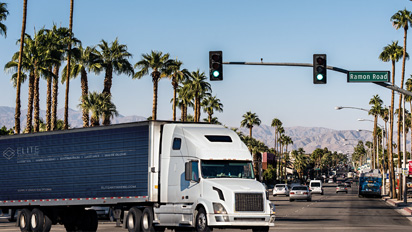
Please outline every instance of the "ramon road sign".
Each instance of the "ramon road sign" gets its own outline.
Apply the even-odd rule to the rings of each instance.
[[[390,71],[349,71],[347,75],[347,82],[390,82]]]

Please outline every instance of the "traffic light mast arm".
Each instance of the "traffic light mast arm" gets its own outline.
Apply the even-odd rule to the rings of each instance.
[[[313,67],[313,64],[309,63],[283,63],[255,62],[222,62],[222,64],[239,65],[256,65],[277,66],[290,66],[309,67]],[[390,84],[391,83],[381,82],[371,82],[373,83],[380,86],[387,88],[406,95],[408,96],[412,96],[412,92],[406,90]],[[327,66],[327,69],[338,72],[343,73],[348,75],[349,71],[341,68],[331,66]]]

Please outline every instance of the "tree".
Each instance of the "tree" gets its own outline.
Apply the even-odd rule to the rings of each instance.
[[[72,61],[71,72],[70,77],[75,78],[80,75],[81,77],[81,83],[82,95],[81,100],[84,101],[85,97],[88,93],[88,82],[87,71],[92,71],[99,75],[102,67],[101,62],[97,53],[98,53],[95,47],[88,47],[84,48],[80,46],[73,51]],[[89,114],[87,110],[83,109],[82,113],[83,127],[89,127]],[[65,77],[67,76],[67,65],[63,70],[63,76],[62,81],[65,81]]]
[[[11,129],[7,129],[6,126],[2,126],[4,127],[0,128],[0,136],[7,135],[12,135],[14,133],[12,127]]]
[[[22,57],[23,53],[24,41],[25,30],[26,26],[27,6],[27,0],[23,0],[23,16],[21,34],[20,41],[20,45],[18,63],[17,75],[16,92],[16,97],[15,118],[15,133],[19,135],[21,128],[20,122],[21,108],[21,98],[20,100],[21,92],[21,82],[20,84],[21,77]]]
[[[407,79],[406,84],[406,90],[410,91],[411,93],[412,91],[412,74],[411,77]],[[410,96],[405,96],[406,101],[410,103],[410,112],[411,112],[410,116],[412,119],[412,97]],[[410,153],[412,157],[412,145],[411,147],[411,151]],[[409,125],[411,129],[412,131],[412,124]],[[411,134],[411,142],[412,140],[412,132]],[[410,159],[412,158],[411,156]]]
[[[379,95],[375,95],[370,99],[369,104],[369,105],[373,105],[372,106],[368,113],[369,115],[373,115],[374,117],[374,123],[373,136],[372,163],[372,168],[375,169],[375,157],[378,157],[378,154],[376,154],[376,149],[378,145],[377,142],[377,125],[378,117],[382,110],[382,106],[383,102],[380,98]]]
[[[9,15],[9,11],[7,9],[7,3],[1,3],[0,1],[0,35],[4,35],[6,38],[7,34],[7,27],[6,25],[1,22],[4,21],[8,18],[7,17],[8,13]]]
[[[308,157],[305,155],[303,150],[301,147],[300,149],[296,151],[295,149],[292,153],[292,154],[295,160],[293,164],[294,169],[297,171],[299,178],[301,181],[302,182],[303,175],[305,170],[309,163]],[[301,148],[302,150],[300,150]]]
[[[173,64],[173,60],[169,60],[169,53],[163,54],[162,52],[154,51],[152,50],[150,54],[142,54],[142,59],[135,64],[134,67],[140,69],[134,74],[133,78],[140,79],[149,73],[149,70],[152,70],[151,74],[153,85],[153,99],[152,116],[152,120],[157,120],[157,109],[158,87],[158,83],[162,77],[166,77],[168,73],[169,67]]]
[[[248,112],[241,117],[245,118],[241,121],[241,127],[244,127],[249,128],[249,135],[252,139],[252,130],[254,126],[255,125],[259,126],[261,124],[261,120],[259,118],[256,114],[257,113],[253,113],[250,111]]]
[[[179,86],[180,83],[182,83],[190,78],[190,74],[188,70],[186,69],[181,69],[181,67],[183,63],[180,61],[179,62],[176,58],[171,64],[166,71],[167,72],[167,76],[172,79],[173,93],[172,105],[173,109],[173,121],[176,121],[176,117],[177,99],[177,90]]]
[[[379,59],[385,62],[392,61],[392,84],[395,85],[395,63],[399,61],[399,59],[403,57],[403,48],[398,45],[398,41],[396,41],[384,47],[382,52],[379,56]],[[391,189],[390,194],[392,199],[396,193],[395,182],[395,177],[393,161],[393,147],[388,145],[389,163],[389,168],[391,185]],[[393,144],[393,121],[395,120],[390,120],[390,124],[388,144]],[[393,119],[394,111],[394,92],[392,89],[391,98],[391,105],[389,115],[390,118]]]
[[[208,122],[211,123],[212,123],[213,114],[215,110],[219,112],[223,112],[223,104],[219,102],[221,101],[216,96],[212,97],[213,96],[209,96],[205,98],[204,98],[201,104],[202,104],[204,112],[208,114]]]
[[[194,116],[195,122],[199,122],[200,120],[200,116],[201,100],[205,97],[209,96],[211,91],[211,85],[206,80],[207,78],[204,72],[200,72],[199,69],[197,70],[192,72],[190,76],[190,80],[188,83],[194,96]]]
[[[91,127],[99,126],[100,124],[100,119],[104,114],[106,118],[107,117],[112,117],[118,115],[118,113],[116,110],[116,106],[112,103],[110,94],[92,92],[87,95],[82,97],[82,103],[78,105],[83,110],[87,111],[91,114],[90,123]],[[107,125],[109,124],[105,124],[103,125]]]
[[[189,79],[184,84],[184,85],[179,87],[177,91],[178,92],[178,96],[177,100],[178,102],[177,104],[178,106],[181,110],[181,121],[187,121],[187,108],[189,107],[193,107],[194,105],[193,101],[194,97],[194,93],[191,88]]]
[[[282,126],[282,122],[279,119],[275,118],[272,120],[271,127],[275,127],[275,131],[274,135],[275,137],[275,141],[274,145],[275,155],[277,152],[278,143],[277,145],[278,134],[278,128]]]
[[[71,48],[72,44],[71,40],[73,36],[73,10],[74,0],[70,0],[70,7],[69,26],[69,30],[70,42],[68,43],[68,47],[67,52],[68,50],[67,57],[67,69],[70,70],[72,69],[70,68],[71,62]],[[69,127],[68,120],[68,115],[69,105],[68,107],[69,101],[69,85],[70,81],[69,72],[67,72],[66,81],[65,101],[64,114],[64,127],[65,131]]]

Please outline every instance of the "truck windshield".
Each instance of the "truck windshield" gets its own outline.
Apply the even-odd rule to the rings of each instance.
[[[201,162],[201,174],[203,178],[235,178],[254,179],[254,175],[252,166],[252,162],[242,161],[222,161],[209,160]]]

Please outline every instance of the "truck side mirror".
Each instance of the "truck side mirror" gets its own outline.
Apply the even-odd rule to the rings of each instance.
[[[185,165],[185,180],[187,181],[191,181],[192,179],[192,162],[186,162]]]

